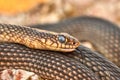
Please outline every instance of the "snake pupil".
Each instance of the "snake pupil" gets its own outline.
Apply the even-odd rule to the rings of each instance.
[[[63,35],[59,35],[58,40],[60,41],[58,42],[65,43],[66,40],[64,36]]]

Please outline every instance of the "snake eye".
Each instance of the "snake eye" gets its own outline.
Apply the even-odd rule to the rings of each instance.
[[[64,43],[66,42],[66,38],[62,35],[59,35],[58,38],[59,42]]]

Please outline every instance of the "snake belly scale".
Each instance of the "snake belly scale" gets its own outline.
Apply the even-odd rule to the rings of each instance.
[[[80,44],[79,41],[75,38],[67,34],[64,33],[61,34],[61,33],[49,32],[49,31],[40,30],[40,31],[38,29],[25,28],[20,26],[15,26],[15,25],[6,25],[6,24],[1,24],[1,31],[0,34],[4,35],[0,37],[3,38],[3,39],[0,40],[2,42],[4,38],[4,42],[3,43],[0,43],[0,70],[8,69],[8,68],[22,69],[34,72],[40,75],[43,79],[48,79],[48,80],[119,80],[120,77],[120,69],[117,66],[96,52],[92,52],[92,51],[84,47],[81,46],[79,48],[78,45]],[[89,34],[86,34],[86,33],[90,33],[91,31],[89,32],[89,29],[91,29],[92,26],[95,26],[96,24],[97,28],[95,27],[95,30],[93,30],[94,33],[96,31],[96,34],[98,34],[98,31],[97,30],[100,30],[107,33],[107,34],[110,33],[112,31],[116,30],[116,33],[114,34],[112,33],[114,35],[116,34],[117,36],[119,36],[119,28],[116,28],[116,26],[108,22],[97,18],[89,18],[89,17],[75,18],[75,19],[68,20],[57,24],[53,24],[53,25],[45,25],[46,27],[39,25],[38,26],[33,26],[35,28],[47,29],[46,30],[56,31],[56,32],[60,32],[60,29],[62,32],[67,32],[67,33],[73,34],[76,37],[80,40],[81,38],[85,39],[84,36],[82,35],[83,32],[85,32],[86,36]],[[23,39],[27,37],[25,36],[23,38],[21,38],[21,35],[23,36],[22,34],[32,36],[32,38],[29,38],[29,39],[33,39],[34,42],[34,38],[33,37],[36,36],[36,34],[40,36],[37,36],[36,40],[39,37],[40,39],[42,40],[42,38],[40,38],[41,37],[42,33],[54,34],[54,35],[57,34],[55,41],[57,40],[60,46],[56,47],[57,48],[57,51],[64,51],[64,52],[56,52],[54,51],[54,48],[51,49],[47,48],[48,49],[52,51],[38,50],[38,48],[37,49],[32,49],[32,48],[35,48],[35,46],[31,46],[29,48],[19,44],[14,44],[14,41],[11,40],[20,38]],[[90,39],[91,42],[99,42],[94,38],[91,40],[91,38]],[[100,43],[97,43],[96,47],[98,47],[97,45],[101,46],[105,46],[103,44]],[[110,31],[108,27],[106,27],[107,29],[105,29],[102,27],[101,26],[110,26]],[[104,38],[97,36],[99,40],[100,41],[99,39],[104,41]],[[15,35],[19,35],[17,38],[15,39],[14,34],[12,32],[16,33]],[[14,37],[13,39],[10,40],[9,38],[9,36],[11,36]],[[119,37],[115,37],[115,40],[119,41]],[[84,28],[82,28],[83,31],[81,31],[81,26],[84,26]],[[6,34],[12,33],[13,35],[6,35]],[[85,27],[89,27],[86,29],[87,31],[85,31]],[[76,47],[78,47],[78,49],[77,50],[75,50]],[[29,46],[27,44],[23,44],[27,46]],[[20,40],[17,41],[22,42],[22,40],[20,41]],[[64,45],[69,45],[68,47]],[[48,40],[51,40],[47,37]],[[110,46],[109,48],[112,49],[114,51]],[[93,37],[89,35],[89,37]],[[47,43],[47,41],[45,41],[45,43]],[[10,41],[9,43],[6,42]],[[15,29],[12,31],[12,29]],[[19,32],[17,32],[17,29]],[[108,30],[108,32],[105,31]],[[76,33],[74,33],[74,30]],[[42,32],[42,33],[39,33],[39,32]],[[18,42],[15,42],[15,43],[18,43]],[[60,45],[63,44],[63,46]],[[76,46],[73,47],[76,44]],[[119,54],[119,53],[116,53],[116,54]],[[96,21],[96,23],[94,23]],[[100,27],[99,25],[101,25]],[[115,26],[115,28],[113,28]],[[16,31],[14,31],[16,29]],[[94,35],[96,37],[96,35]],[[80,36],[79,38],[78,36]],[[4,37],[6,37],[6,39]],[[11,44],[10,42],[12,42]],[[75,51],[73,51],[74,49]],[[112,54],[111,52],[110,54]],[[113,53],[113,55],[115,54]],[[19,33],[20,33],[20,36]],[[93,35],[93,34],[90,34]],[[107,45],[107,44],[104,44]],[[57,47],[60,47],[60,48]],[[64,53],[67,52],[67,53]]]

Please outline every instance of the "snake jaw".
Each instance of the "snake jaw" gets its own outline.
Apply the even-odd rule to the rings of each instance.
[[[67,52],[71,52],[75,50],[76,49],[61,49],[58,51]]]

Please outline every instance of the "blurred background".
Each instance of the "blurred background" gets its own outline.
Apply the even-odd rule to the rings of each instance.
[[[113,22],[119,25],[120,25],[120,0],[0,0],[0,23],[7,23],[21,25],[26,25],[35,24],[42,23],[40,24],[49,23],[54,23],[62,20],[65,19],[72,17],[87,15],[88,16],[94,16],[103,18]]]

